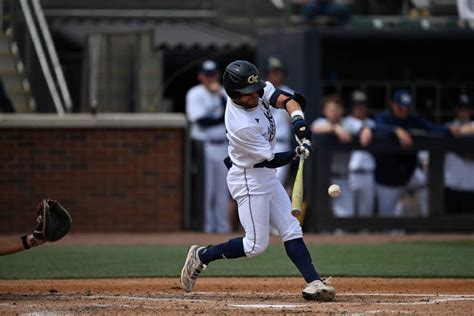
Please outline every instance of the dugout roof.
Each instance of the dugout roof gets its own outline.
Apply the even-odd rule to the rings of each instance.
[[[86,37],[90,34],[97,33],[118,33],[150,31],[154,33],[154,40],[153,44],[155,48],[164,48],[171,49],[180,48],[189,49],[193,48],[202,49],[222,49],[248,47],[255,47],[255,41],[250,37],[226,30],[207,23],[199,22],[166,22],[144,21],[125,19],[76,19],[71,18],[67,19],[53,19],[50,22],[50,27],[52,31],[67,38],[77,45],[82,46],[85,42]]]

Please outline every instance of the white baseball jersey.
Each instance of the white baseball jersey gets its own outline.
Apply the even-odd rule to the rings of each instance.
[[[235,103],[228,97],[225,116],[225,125],[227,129],[227,137],[229,141],[228,153],[234,165],[240,168],[251,168],[256,164],[266,160],[272,160],[274,156],[274,150],[276,139],[276,125],[270,109],[270,98],[276,90],[270,82],[266,82],[263,97],[259,99],[259,104],[255,108],[247,109]]]
[[[221,118],[224,113],[224,106],[223,101],[227,100],[223,89],[218,93],[213,93],[206,89],[204,85],[200,84],[190,89],[187,94],[186,99],[186,112],[188,120],[191,122],[191,139],[203,141],[204,152],[204,231],[210,233],[214,232],[223,233],[227,233],[231,231],[228,208],[228,191],[226,187],[226,181],[227,171],[222,161],[226,157],[227,151],[227,143],[225,133],[225,126],[223,122],[220,124],[203,128],[196,123],[197,120],[204,118]]]
[[[373,171],[375,168],[375,161],[372,155],[368,151],[356,150],[351,153],[351,157],[349,163],[349,170],[356,170]],[[351,116],[347,116],[343,121],[342,125],[353,135],[358,134],[363,127],[375,128],[375,123],[372,119],[368,118],[361,120]]]
[[[446,188],[447,187],[451,188],[449,189],[464,191],[474,191],[474,161],[469,159],[464,158],[454,153],[450,152],[446,154],[445,161],[445,170],[444,175]],[[461,121],[455,120],[447,124],[449,126],[462,126]],[[472,121],[470,125],[474,126],[474,121]]]
[[[276,169],[264,168],[253,168],[254,165],[263,161],[273,159],[276,140],[276,130],[275,122],[270,109],[270,98],[276,90],[270,82],[266,82],[263,96],[259,101],[258,106],[252,109],[246,109],[236,104],[229,99],[226,106],[225,121],[229,143],[228,152],[233,164],[227,175],[227,182],[230,193],[238,205],[239,219],[245,231],[245,236],[243,240],[244,250],[247,256],[255,256],[261,254],[268,247],[269,241],[270,224],[276,229],[284,242],[304,236],[301,227],[297,219],[291,215],[291,203],[287,193],[280,182],[276,178]]]
[[[204,118],[218,118],[222,116],[224,112],[224,108],[222,104],[222,99],[227,97],[223,89],[218,93],[212,93],[201,84],[199,84],[189,90],[186,96],[186,112],[187,118],[191,123],[191,138],[194,139],[203,141],[212,140],[225,140],[225,128],[224,124],[221,124],[205,128],[200,127],[196,122],[198,120]]]

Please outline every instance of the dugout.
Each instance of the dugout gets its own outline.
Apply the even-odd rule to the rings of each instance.
[[[353,89],[361,89],[367,92],[372,113],[386,109],[394,90],[400,88],[409,89],[414,96],[416,108],[419,113],[439,123],[444,122],[452,117],[452,103],[459,93],[474,95],[474,67],[472,63],[472,53],[474,49],[474,31],[455,28],[441,30],[416,28],[379,29],[369,28],[307,28],[301,27],[264,31],[260,33],[257,60],[262,70],[267,56],[276,54],[282,58],[288,69],[288,85],[304,93],[310,102],[306,110],[307,119],[310,123],[321,114],[320,101],[325,94],[336,93],[347,102]],[[443,167],[446,151],[470,151],[474,146],[474,138],[450,139],[421,136],[415,138],[415,149],[430,151],[430,167],[428,173],[429,206],[430,212],[428,218],[377,218],[335,218],[330,210],[327,189],[330,183],[329,167],[333,153],[358,148],[360,144],[340,145],[333,139],[318,138],[314,143],[314,153],[311,164],[305,170],[306,201],[308,205],[308,215],[305,221],[305,228],[310,231],[333,231],[339,228],[345,231],[357,231],[365,229],[380,231],[403,230],[408,232],[421,231],[471,231],[474,224],[474,205],[472,214],[445,214],[443,208],[444,198]],[[379,136],[369,150],[376,151],[401,150],[396,141]]]
[[[353,89],[363,89],[368,93],[370,106],[374,111],[384,109],[394,89],[401,88],[410,89],[415,98],[417,110],[440,123],[451,115],[450,106],[452,101],[460,92],[474,94],[474,66],[472,62],[472,53],[474,49],[474,31],[459,29],[427,30],[419,29],[402,29],[380,30],[376,29],[304,28],[285,28],[261,31],[258,40],[257,62],[263,70],[265,58],[275,53],[282,58],[289,69],[288,85],[305,93],[311,101],[306,113],[311,120],[320,114],[319,100],[323,94],[336,93],[347,101]]]
[[[447,152],[461,152],[470,154],[474,153],[474,136],[452,138],[440,136],[428,136],[424,135],[414,136],[414,145],[412,151],[425,150],[429,152],[429,167],[427,171],[428,179],[427,187],[428,191],[428,206],[429,214],[425,217],[407,214],[402,217],[359,217],[356,213],[355,217],[339,218],[333,216],[330,205],[330,198],[327,193],[327,189],[330,184],[330,169],[332,155],[337,152],[345,152],[361,148],[357,139],[349,144],[340,144],[334,135],[318,135],[313,138],[314,154],[309,165],[305,170],[305,190],[314,194],[306,194],[306,201],[308,205],[307,215],[305,219],[305,228],[310,231],[321,232],[333,231],[339,229],[346,231],[393,231],[416,232],[471,232],[474,225],[474,205],[471,206],[471,213],[448,214],[445,209],[444,164],[444,158]],[[395,153],[402,150],[398,142],[395,138],[379,135],[375,135],[371,144],[366,149],[372,152],[385,153]]]

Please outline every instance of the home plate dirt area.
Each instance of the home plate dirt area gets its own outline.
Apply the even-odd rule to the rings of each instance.
[[[186,293],[181,289],[177,278],[108,279],[56,280],[0,280],[0,314],[46,315],[61,314],[156,314],[160,313],[179,314],[198,313],[207,314],[246,314],[250,313],[263,314],[277,313],[294,314],[306,313],[365,314],[415,314],[465,315],[472,314],[474,310],[474,279],[408,279],[356,278],[333,278],[330,283],[338,289],[335,301],[327,303],[304,301],[301,296],[303,285],[301,278],[209,278],[203,277],[198,280],[194,293]]]

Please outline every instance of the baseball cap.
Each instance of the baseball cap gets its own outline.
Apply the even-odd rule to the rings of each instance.
[[[205,60],[201,65],[199,71],[200,73],[207,74],[214,74],[218,73],[219,70],[217,64],[212,60]]]
[[[393,96],[393,103],[394,101],[397,105],[402,106],[407,108],[411,108],[413,104],[411,95],[405,90],[396,90]]]
[[[279,58],[275,56],[271,56],[267,58],[266,71],[279,70],[285,70],[284,64],[282,60]]]
[[[354,90],[351,96],[352,105],[357,105],[366,104],[367,102],[367,96],[364,91],[358,90]]]
[[[466,94],[462,94],[458,96],[458,101],[456,105],[456,107],[461,108],[470,108],[471,106],[470,99],[468,95]]]

